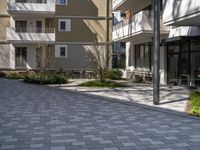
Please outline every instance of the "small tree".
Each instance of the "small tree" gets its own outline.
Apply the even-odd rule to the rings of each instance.
[[[104,45],[99,45],[96,43],[91,46],[87,46],[86,50],[86,54],[89,58],[91,63],[93,64],[91,65],[94,65],[96,71],[100,82],[103,83],[105,82],[106,78],[106,73],[109,67],[108,68],[107,62],[111,60],[111,55],[107,56],[108,53],[107,52]],[[110,51],[109,54],[111,53]]]
[[[46,71],[46,69],[48,69],[50,65],[53,61],[53,52],[52,48],[49,44],[45,43],[40,43],[37,48],[36,53],[36,57],[37,67],[38,67],[40,71]]]

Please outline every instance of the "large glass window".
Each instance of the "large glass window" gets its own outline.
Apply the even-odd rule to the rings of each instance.
[[[15,61],[16,67],[26,67],[27,55],[27,48],[23,47],[16,47],[15,50]]]
[[[190,61],[191,65],[190,66],[191,73],[191,77],[195,85],[196,86],[200,86],[200,40],[192,40],[191,43],[191,48]]]
[[[173,83],[181,85],[200,86],[200,39],[195,39],[191,38],[189,39],[183,39],[180,41],[168,43],[167,49],[168,51],[168,81],[169,83]]]
[[[147,43],[145,43],[141,44],[135,45],[135,66],[136,70],[149,71],[151,71],[151,44]]]

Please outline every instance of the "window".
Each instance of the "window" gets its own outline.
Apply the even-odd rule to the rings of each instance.
[[[60,5],[67,5],[67,2],[69,1],[65,0],[57,0],[57,4]]]
[[[66,47],[60,47],[60,55],[61,57],[65,57],[66,55]]]
[[[66,58],[67,56],[67,52],[68,46],[66,45],[55,45],[55,57],[58,58]]]
[[[151,54],[151,43],[141,43],[143,44],[139,44],[135,45],[135,68],[140,70],[140,69],[148,71],[151,71],[151,59],[152,61]]]
[[[60,4],[66,4],[66,0],[60,0]]]
[[[59,31],[71,31],[71,20],[69,19],[60,19],[59,22]]]
[[[61,21],[60,24],[60,30],[61,30],[65,31],[66,29],[66,22],[65,21]]]

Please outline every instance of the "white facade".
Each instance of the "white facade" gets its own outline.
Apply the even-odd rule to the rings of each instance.
[[[181,84],[185,82],[189,85],[199,84],[199,79],[196,74],[200,73],[200,65],[198,60],[200,60],[200,51],[199,46],[198,37],[200,37],[200,0],[162,0],[160,28],[161,37],[160,56],[160,83],[165,84],[170,83],[175,81],[176,83]],[[126,42],[126,77],[135,79],[137,76],[141,76],[144,80],[146,79],[152,78],[153,62],[153,17],[152,13],[151,0],[114,0],[113,3],[114,20],[113,33],[113,40],[118,42],[122,41]]]
[[[152,37],[153,29],[153,15],[151,10],[143,10],[135,14],[131,17],[127,19],[122,19],[117,23],[113,26],[113,40],[116,41],[123,40],[121,41],[126,41],[126,39],[131,38],[131,39],[135,38],[135,40],[138,40],[138,38],[142,38],[140,39],[146,38],[150,38]],[[166,34],[169,32],[169,28],[163,25],[162,22],[162,18],[161,20],[161,34]]]
[[[23,3],[15,2],[15,0],[8,0],[7,7],[8,7],[8,11],[11,15],[16,16],[25,15],[30,16],[30,15],[34,16],[38,15],[37,16],[49,17],[53,17],[53,16],[55,12],[55,8],[56,4],[55,0],[52,0],[42,1],[42,3],[37,3],[30,0],[26,2],[28,3]]]
[[[198,0],[163,0],[163,5],[164,9],[163,14],[163,20],[165,25],[184,26],[195,26],[200,25],[200,1]]]
[[[52,26],[52,20],[54,17],[56,6],[56,0],[43,0],[39,1],[33,0],[27,0],[26,3],[22,1],[23,2],[17,2],[14,0],[7,0],[7,10],[10,16],[10,26],[6,30],[6,38],[7,44],[1,44],[1,52],[6,55],[2,56],[3,60],[0,64],[1,64],[0,68],[9,69],[36,69],[37,67],[36,52],[37,48],[43,44],[52,45],[55,41],[55,29],[53,24]]]

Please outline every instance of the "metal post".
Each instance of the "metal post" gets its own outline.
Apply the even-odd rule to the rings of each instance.
[[[159,73],[160,67],[160,0],[154,0],[153,6],[154,10],[154,47],[153,64],[153,95],[153,101],[154,105],[158,105],[159,104],[160,96],[160,77]]]
[[[105,43],[106,57],[107,57],[106,60],[106,65],[109,69],[110,65],[110,52],[109,43],[110,37],[109,39],[110,35],[109,31],[110,33],[109,28],[110,28],[109,24],[110,18],[109,20],[110,8],[110,4],[109,6],[110,2],[109,1],[111,0],[107,0],[105,1],[106,5],[106,39]]]

